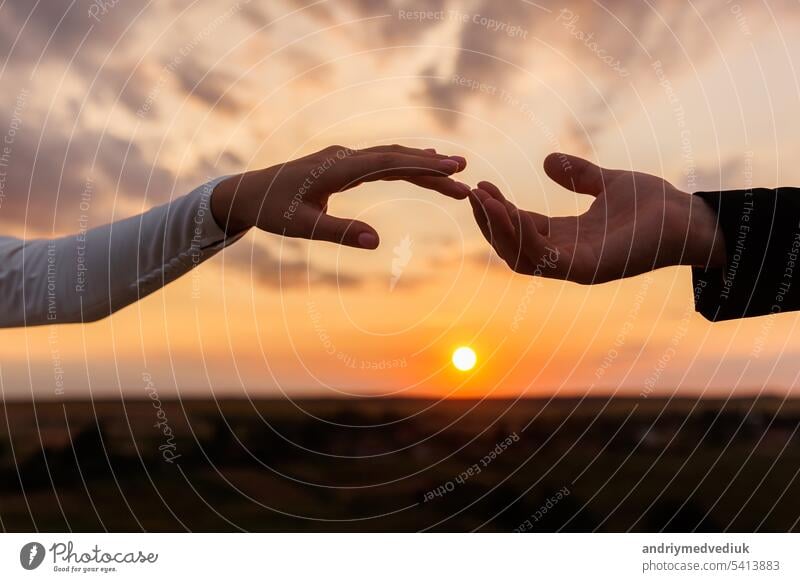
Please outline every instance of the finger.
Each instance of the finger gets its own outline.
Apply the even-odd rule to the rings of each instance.
[[[460,171],[467,167],[467,160],[461,156],[449,156],[437,153],[434,148],[419,149],[395,144],[386,146],[376,146],[358,151],[365,153],[395,153],[407,155],[412,155],[428,157],[434,157],[438,159],[450,159],[458,162]]]
[[[482,234],[487,241],[492,245],[492,239],[488,222],[488,215],[476,191],[473,191],[469,197],[469,202],[470,202],[475,220]]]
[[[487,210],[490,225],[496,232],[496,234],[506,234],[516,239],[518,237],[518,233],[512,217],[512,212],[517,210],[515,206],[504,200],[500,201],[493,197],[482,199],[482,201]]]
[[[460,166],[459,162],[448,158],[440,159],[431,156],[427,157],[393,153],[371,153],[364,155],[349,158],[336,165],[334,172],[338,172],[338,178],[346,181],[343,189],[349,188],[357,183],[381,180],[390,177],[419,177],[423,176],[446,177],[459,171]]]
[[[516,270],[519,265],[520,259],[520,246],[510,218],[504,206],[494,199],[488,199],[485,204],[491,235],[497,251],[500,256],[512,269]]]
[[[488,192],[491,196],[493,198],[504,205],[507,211],[510,215],[517,210],[515,205],[507,200],[499,188],[491,182],[485,181],[478,182],[478,188]]]
[[[604,169],[587,160],[578,157],[560,153],[552,153],[544,161],[544,171],[553,181],[574,192],[596,196],[603,192],[606,183],[624,173],[619,170]]]
[[[491,182],[485,181],[478,182],[478,188],[490,194],[491,197],[503,203],[510,215],[513,216],[515,212],[520,212],[513,203],[509,202],[504,196],[499,188]],[[535,222],[537,230],[544,236],[548,236],[549,232],[549,227],[550,217],[534,212],[525,212],[525,214],[532,216]]]
[[[493,231],[493,227],[490,223],[489,211],[486,207],[486,202],[493,199],[487,192],[479,189],[474,189],[471,194],[470,201],[473,207],[473,213],[480,229],[484,237],[500,258],[505,260],[506,251],[499,246],[499,242],[497,237]]]
[[[312,240],[320,240],[357,248],[374,249],[379,246],[379,237],[376,231],[368,225],[360,221],[336,217],[325,214],[319,214],[310,229],[308,238]]]
[[[558,277],[559,269],[559,250],[549,246],[548,241],[539,231],[533,213],[517,210],[512,216],[512,220],[518,228],[521,251],[525,256],[532,267],[526,274],[537,276]]]
[[[500,189],[492,183],[487,181],[482,181],[478,183],[478,189],[482,190],[489,194],[493,198],[499,201],[504,203],[506,200]]]
[[[489,233],[495,249],[503,260],[515,271],[519,265],[520,253],[520,246],[514,226],[506,208],[501,202],[490,196],[482,199],[483,205],[486,211]]]
[[[448,177],[426,177],[395,177],[387,178],[387,180],[403,180],[420,187],[435,191],[446,196],[459,200],[465,199],[470,195],[471,189],[468,185]]]
[[[382,145],[356,150],[361,153],[382,153],[386,152],[408,154],[406,155],[436,156],[443,158],[448,157],[442,154],[438,154],[434,148],[415,148],[397,144],[393,144],[391,145]]]

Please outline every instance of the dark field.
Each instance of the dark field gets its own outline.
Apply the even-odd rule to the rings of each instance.
[[[800,439],[800,401],[765,398],[755,401],[603,399],[584,400],[456,401],[397,400],[205,401],[162,402],[160,411],[152,401],[40,403],[8,403],[0,417],[0,524],[4,531],[424,531],[787,531],[800,529]]]

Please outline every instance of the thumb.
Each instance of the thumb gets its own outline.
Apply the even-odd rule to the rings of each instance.
[[[544,161],[544,171],[553,181],[574,192],[596,196],[600,194],[608,182],[620,174],[620,170],[611,170],[602,168],[583,158],[561,153],[551,153]]]
[[[352,247],[367,249],[376,249],[379,244],[379,237],[376,231],[370,226],[360,221],[340,218],[321,213],[312,228],[310,239],[315,240],[321,240]]]

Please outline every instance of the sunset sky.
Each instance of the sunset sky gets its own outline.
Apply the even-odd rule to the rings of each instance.
[[[800,52],[800,11],[796,1],[724,1],[596,2],[325,0],[210,2],[57,1],[7,0],[0,5],[0,131],[10,159],[0,170],[0,220],[4,234],[29,238],[59,236],[129,216],[183,194],[211,177],[280,163],[337,143],[353,147],[400,143],[467,157],[464,182],[494,181],[521,207],[555,215],[581,212],[591,201],[550,184],[540,166],[549,151],[567,151],[603,165],[659,173],[686,191],[800,184],[800,82],[794,65]],[[383,238],[373,253],[254,232],[185,278],[100,323],[1,331],[0,386],[4,398],[143,396],[149,373],[161,397],[355,395],[492,397],[601,394],[740,395],[769,391],[784,395],[797,384],[800,331],[795,314],[710,325],[692,310],[690,270],[676,267],[619,283],[588,287],[516,276],[495,257],[473,222],[468,204],[393,182],[372,184],[334,198],[330,212],[372,223]],[[456,372],[449,356],[458,345],[473,345],[480,359],[473,373]]]

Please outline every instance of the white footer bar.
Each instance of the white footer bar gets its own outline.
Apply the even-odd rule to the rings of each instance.
[[[789,534],[353,534],[0,534],[0,580],[88,579],[129,580],[164,580],[187,575],[203,580],[221,575],[226,582],[255,579],[270,580],[380,581],[425,582],[436,579],[461,581],[574,580],[747,580],[800,580],[800,537]]]

